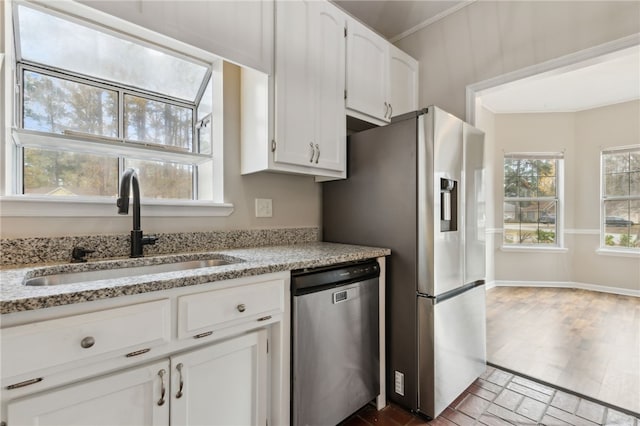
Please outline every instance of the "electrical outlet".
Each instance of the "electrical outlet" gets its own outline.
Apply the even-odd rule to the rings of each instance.
[[[256,217],[260,217],[264,218],[268,217],[272,217],[272,199],[265,199],[255,198],[255,213]]]
[[[404,396],[404,374],[400,372],[396,371],[395,372],[395,393]]]

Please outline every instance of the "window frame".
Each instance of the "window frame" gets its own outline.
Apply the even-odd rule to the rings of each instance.
[[[109,198],[83,196],[69,197],[49,197],[21,194],[22,183],[16,176],[22,176],[20,159],[21,144],[43,147],[61,143],[71,147],[83,140],[91,139],[92,149],[83,151],[116,153],[133,154],[138,158],[151,159],[196,165],[210,161],[209,171],[201,174],[212,180],[203,182],[197,170],[193,174],[195,200],[157,199],[143,199],[144,214],[161,215],[194,216],[181,207],[199,207],[197,216],[228,216],[233,210],[233,205],[224,202],[223,119],[222,92],[223,86],[222,59],[213,54],[87,6],[73,2],[59,2],[45,6],[22,0],[13,0],[4,4],[5,44],[5,56],[1,70],[4,81],[2,101],[5,105],[2,162],[5,172],[1,174],[1,192],[0,197],[3,207],[0,211],[0,216],[70,216],[69,211],[74,210],[73,216],[112,216],[111,211],[97,212],[114,201]],[[22,102],[18,92],[23,70],[35,67],[36,72],[72,80],[77,77],[67,71],[56,70],[26,61],[23,67],[17,63],[15,53],[14,10],[19,3],[44,10],[48,13],[64,16],[121,36],[187,56],[211,65],[211,73],[213,98],[213,110],[210,117],[203,117],[216,123],[211,130],[211,154],[203,154],[167,149],[161,145],[153,146],[135,141],[123,143],[124,110],[119,107],[119,137],[114,140],[97,136],[59,135],[21,129],[22,119]],[[118,87],[121,106],[123,101],[122,94],[126,92],[149,99],[166,102],[168,97],[141,90]],[[198,122],[197,104],[192,107],[193,114],[191,132],[195,149]],[[108,90],[114,90],[113,84],[82,76],[80,83],[87,84],[89,79],[97,87],[107,86]],[[207,85],[206,80],[198,92],[198,100],[202,97]],[[184,106],[184,101],[178,101],[179,106]],[[141,157],[141,152],[151,154]]]
[[[599,197],[600,211],[599,238],[600,242],[597,252],[601,254],[607,254],[625,256],[640,256],[640,247],[632,247],[612,246],[606,245],[606,220],[605,201],[638,201],[640,204],[640,195],[612,196],[607,197],[605,193],[606,186],[605,173],[605,155],[612,154],[637,151],[640,155],[640,144],[636,145],[632,145],[604,148],[600,149],[600,190]],[[629,169],[628,173],[632,173]]]
[[[503,154],[502,169],[502,225],[503,235],[501,245],[501,249],[505,251],[566,251],[564,240],[564,152],[508,152]],[[556,206],[555,229],[555,240],[553,244],[531,243],[506,243],[505,238],[506,233],[504,205],[508,202],[519,202],[522,201],[530,201],[537,202],[554,201]],[[506,159],[533,160],[552,159],[556,160],[556,193],[555,197],[544,196],[542,197],[507,197],[505,194],[505,180],[504,165]]]

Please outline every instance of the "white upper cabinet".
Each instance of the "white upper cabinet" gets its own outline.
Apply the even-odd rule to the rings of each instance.
[[[390,80],[389,103],[391,106],[391,117],[392,117],[419,109],[418,90],[419,63],[409,55],[393,45],[389,45],[390,75]]]
[[[182,2],[178,1],[141,2],[125,1],[97,1],[81,0],[87,5],[215,54],[227,60],[267,73],[272,73],[273,58],[274,0],[248,0],[244,1],[228,0]]]
[[[347,114],[380,125],[390,122],[391,117],[414,110],[418,109],[418,62],[414,59],[356,20],[350,19],[348,23],[347,42],[347,96],[346,100]]]
[[[340,178],[346,175],[346,115],[344,99],[345,81],[345,37],[346,15],[339,9],[328,2],[318,1],[296,0],[276,2],[275,65],[274,88],[271,92],[268,77],[250,70],[243,69],[242,86],[243,132],[242,159],[242,173],[250,173],[266,170],[306,174],[324,178]],[[270,99],[269,94],[274,92],[274,99]]]
[[[389,57],[388,52],[389,44],[385,39],[354,19],[349,19],[347,33],[347,94],[346,105],[349,114],[363,119],[372,118],[385,122],[389,122],[389,100],[388,96],[389,84]]]

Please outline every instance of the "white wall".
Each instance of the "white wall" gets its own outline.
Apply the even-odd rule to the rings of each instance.
[[[224,121],[225,201],[234,204],[234,211],[229,217],[142,217],[143,230],[148,233],[159,232],[186,232],[225,229],[237,229],[283,227],[319,227],[321,218],[321,187],[312,177],[268,173],[240,176],[240,69],[235,65],[224,63]],[[115,199],[111,211],[113,216],[103,217],[71,217],[67,218],[39,217],[0,217],[0,237],[5,238],[126,233],[132,228],[132,217],[116,215]],[[255,218],[254,198],[271,198],[273,202],[273,218]]]
[[[420,105],[434,104],[460,117],[465,119],[465,89],[468,85],[630,35],[640,32],[640,2],[634,1],[477,1],[449,16],[397,42],[397,46],[420,61]]]
[[[600,210],[599,155],[602,148],[637,144],[640,140],[640,100],[574,113],[506,114],[492,114],[485,110],[479,118],[483,123],[488,122],[492,130],[494,145],[493,153],[489,154],[496,166],[491,185],[495,196],[493,226],[496,230],[502,228],[502,204],[503,176],[497,166],[502,164],[504,152],[552,152],[563,151],[565,159],[563,214],[559,215],[564,221],[566,252],[511,252],[501,250],[502,232],[494,233],[494,247],[490,254],[494,256],[495,279],[499,282],[576,283],[611,288],[617,291],[633,290],[640,291],[640,257],[606,256],[595,252],[599,248]]]

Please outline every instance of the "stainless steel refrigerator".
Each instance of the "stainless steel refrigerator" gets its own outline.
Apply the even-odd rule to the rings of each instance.
[[[323,183],[323,240],[328,241],[386,247],[392,252],[387,261],[386,291],[387,399],[434,419],[486,369],[485,256],[485,204],[483,188],[484,133],[435,106],[394,118],[391,124],[349,135],[347,144],[348,162],[347,179]]]

